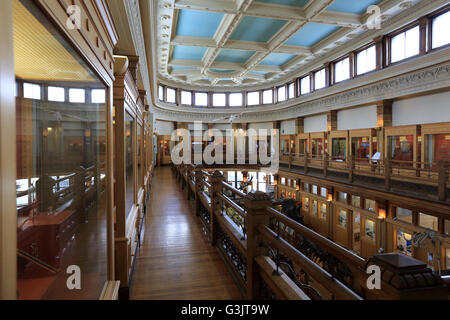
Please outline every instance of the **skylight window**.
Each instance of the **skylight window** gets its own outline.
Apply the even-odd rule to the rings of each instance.
[[[263,91],[263,104],[273,104],[273,91],[272,89],[268,89]]]
[[[243,104],[243,94],[241,93],[231,93],[229,96],[229,102],[231,107],[241,107]]]
[[[259,105],[260,103],[260,97],[259,92],[255,91],[257,92],[249,92],[247,95],[247,105],[252,106]]]
[[[181,91],[181,104],[184,105],[192,105],[192,92],[188,91]]]
[[[94,104],[104,104],[106,101],[106,91],[103,89],[93,89],[91,92],[91,102]]]
[[[399,34],[391,38],[391,63],[397,62],[419,54],[420,34],[419,29],[419,25],[413,28]]]
[[[84,89],[80,89],[72,88],[73,89],[69,89],[69,101],[72,103],[85,103],[86,100],[85,91]]]
[[[197,92],[195,94],[195,105],[198,106],[203,107],[207,107],[208,105],[208,95],[207,93]]]
[[[49,101],[60,102],[64,102],[65,100],[65,89],[60,87],[53,87],[49,86],[48,89],[48,99]]]
[[[26,83],[25,82],[23,86],[24,92],[24,98],[29,99],[40,100],[41,98],[41,86],[37,84]]]
[[[345,80],[350,79],[350,58],[346,58],[342,60],[335,63],[334,67],[335,75],[335,82],[337,83]]]
[[[357,65],[357,75],[359,75],[367,73],[376,69],[376,46],[374,45],[370,47],[357,53],[356,57]]]
[[[301,86],[300,84],[301,90],[301,95],[305,94],[310,93],[311,89],[310,87],[311,85],[311,80],[309,75],[307,76],[302,78],[300,82],[301,82]]]
[[[450,11],[447,12],[438,16],[433,19],[432,24],[432,49],[437,48],[446,45],[450,43]]]
[[[167,93],[167,100],[166,102],[174,104],[176,103],[176,90],[172,88],[167,88],[166,95]]]
[[[318,90],[326,87],[326,70],[324,69],[318,70],[320,71],[315,72],[314,77],[315,90]]]
[[[278,102],[282,102],[286,101],[286,87],[284,86],[282,86],[277,88]]]

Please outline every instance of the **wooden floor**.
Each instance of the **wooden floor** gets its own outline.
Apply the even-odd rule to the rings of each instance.
[[[176,181],[169,166],[156,169],[152,184],[153,186],[145,226],[145,239],[138,255],[134,272],[130,294],[130,299],[169,300],[182,300],[191,299],[214,300],[243,299],[215,248],[208,244],[202,233],[200,221],[191,210],[189,204]]]

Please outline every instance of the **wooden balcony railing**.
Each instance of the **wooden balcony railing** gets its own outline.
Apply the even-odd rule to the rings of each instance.
[[[210,173],[190,165],[173,166],[173,171],[189,198],[191,194],[195,194],[195,212],[200,217],[211,244],[217,247],[224,261],[246,299],[256,299],[271,298],[301,300],[318,299],[338,299],[351,300],[374,299],[448,299],[447,279],[439,277],[421,262],[397,253],[376,255],[369,259],[365,259],[346,249],[272,208],[272,201],[265,193],[259,192],[244,193],[225,182],[222,174],[218,171]],[[375,264],[380,267],[381,289],[369,290],[367,283],[370,274],[366,272],[367,266]],[[282,227],[290,228],[290,235],[283,232]]]

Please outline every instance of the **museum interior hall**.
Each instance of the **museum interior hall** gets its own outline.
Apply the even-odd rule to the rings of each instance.
[[[0,0],[0,300],[255,300],[450,300],[450,0]]]

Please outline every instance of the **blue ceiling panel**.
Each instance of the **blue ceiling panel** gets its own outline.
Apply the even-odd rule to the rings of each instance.
[[[201,60],[203,57],[207,49],[202,47],[188,46],[176,45],[173,50],[172,59],[194,60]]]
[[[365,13],[370,5],[375,5],[381,2],[383,0],[356,0],[358,1],[352,0],[335,0],[335,1],[332,5],[328,7],[327,11],[334,11],[350,13],[359,14]]]
[[[265,75],[269,73],[269,72],[260,71],[256,71],[253,70],[249,72],[251,73]]]
[[[291,54],[277,53],[272,53],[264,59],[260,64],[261,65],[271,65],[282,66],[296,56]]]
[[[308,0],[257,0],[254,2],[261,2],[273,4],[286,5],[294,6],[299,7],[303,7],[310,1]]]
[[[327,25],[326,24],[308,23],[293,36],[288,40],[287,40],[285,44],[292,45],[301,46],[305,46],[309,47],[312,46],[318,42],[334,32],[340,28],[339,26]]]
[[[235,40],[253,41],[260,42],[268,42],[288,21],[283,20],[245,16],[231,36],[230,39]]]
[[[181,36],[189,36],[196,37],[213,38],[224,16],[224,14],[212,12],[208,12],[188,10],[180,10],[176,32],[176,35]]]
[[[241,63],[242,64],[246,62],[249,58],[255,54],[255,51],[238,50],[228,49],[222,49],[216,59],[216,61],[223,62]]]
[[[234,70],[220,69],[211,68],[210,70],[214,72],[218,72],[227,73],[234,72]]]
[[[191,70],[196,68],[193,67],[187,67],[175,66],[171,66],[172,70]]]

